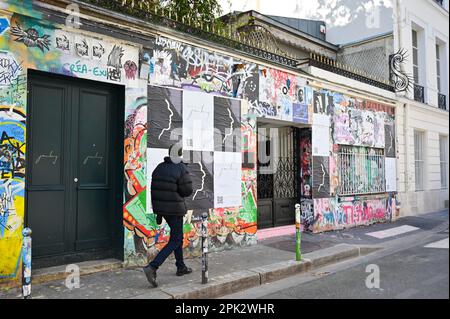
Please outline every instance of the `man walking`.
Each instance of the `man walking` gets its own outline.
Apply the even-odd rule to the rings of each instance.
[[[153,210],[158,218],[158,224],[164,217],[170,228],[170,239],[166,246],[161,250],[155,258],[148,266],[144,267],[144,272],[150,284],[154,287],[158,287],[156,272],[171,253],[174,252],[177,270],[176,275],[181,276],[191,273],[192,269],[186,266],[183,259],[183,218],[187,211],[184,197],[190,196],[193,192],[192,181],[186,164],[182,162],[182,150],[174,151],[174,144],[169,150],[170,156],[165,158],[164,162],[160,163],[152,174],[151,195]]]

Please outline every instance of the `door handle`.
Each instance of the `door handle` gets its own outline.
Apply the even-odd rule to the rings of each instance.
[[[78,183],[78,178],[74,178],[74,182],[77,183]]]

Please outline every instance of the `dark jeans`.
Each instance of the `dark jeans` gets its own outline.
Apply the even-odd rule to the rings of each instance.
[[[170,228],[170,239],[166,246],[161,250],[155,258],[149,265],[150,266],[157,269],[161,266],[173,251],[176,259],[176,267],[179,269],[186,267],[184,263],[183,256],[183,216],[163,216]]]

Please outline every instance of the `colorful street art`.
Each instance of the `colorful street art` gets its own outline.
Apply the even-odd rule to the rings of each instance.
[[[388,114],[384,112],[358,108],[353,106],[358,105],[354,99],[343,98],[341,103],[334,102],[333,115],[334,132],[333,133],[333,142],[336,144],[384,148],[386,143],[385,136],[385,127]]]
[[[9,1],[0,8],[22,13],[25,9],[28,17],[17,14],[1,13],[2,29],[0,37],[0,134],[0,256],[0,281],[18,278],[21,260],[22,232],[24,221],[24,197],[26,150],[26,129],[27,71],[32,69],[105,82],[122,84],[130,88],[138,86],[135,67],[139,62],[139,50],[127,44],[120,43],[112,39],[100,39],[60,28],[42,19],[37,19],[40,15],[30,9],[31,2]],[[127,193],[136,196],[143,194],[145,204],[145,180],[139,174],[141,158],[145,160],[145,147],[143,155],[134,151],[142,140],[146,147],[146,134],[139,134],[139,124],[147,122],[146,112],[140,123],[138,119],[140,114],[135,114],[134,131],[129,134],[137,140],[133,145],[133,150],[126,148],[131,155],[127,157],[126,173],[126,185]],[[128,200],[134,204],[134,208],[138,207],[139,201],[129,196],[126,203],[131,207]],[[128,108],[135,107],[131,104]]]
[[[24,220],[24,188],[25,183],[27,74],[28,70],[37,70],[97,81],[123,85],[126,89],[123,167],[124,171],[123,198],[124,251],[126,264],[145,265],[170,239],[170,229],[166,223],[158,225],[152,210],[149,188],[152,168],[159,163],[173,143],[181,143],[195,161],[190,162],[195,178],[196,190],[194,195],[202,200],[191,199],[190,208],[184,220],[184,246],[187,256],[200,255],[200,228],[199,211],[209,211],[209,231],[211,250],[255,244],[257,239],[257,117],[264,117],[304,124],[325,127],[316,134],[326,147],[315,152],[310,128],[303,129],[300,140],[301,192],[302,222],[306,230],[318,232],[390,220],[395,204],[394,194],[362,197],[339,197],[339,164],[337,154],[340,145],[384,148],[386,157],[395,158],[396,152],[394,115],[391,108],[374,102],[360,100],[334,92],[310,87],[306,80],[296,75],[265,67],[162,37],[156,38],[150,51],[143,51],[143,58],[150,64],[148,78],[142,79],[139,47],[125,42],[79,30],[74,30],[48,22],[30,8],[30,1],[10,1],[0,3],[0,179],[0,279],[17,278],[21,259],[22,231]],[[194,143],[194,137],[186,134],[186,119],[191,115],[200,120],[205,114],[209,124],[218,130],[199,143]],[[204,163],[204,157],[219,152],[228,152],[227,145],[232,130],[237,131],[231,153],[236,153],[230,166],[218,165]],[[215,168],[233,177],[233,192],[220,199],[214,192],[225,184],[214,182]],[[186,114],[184,107],[183,92],[202,94],[211,105],[197,108],[198,95],[192,94],[190,110]],[[238,186],[240,185],[240,206],[235,201]],[[9,13],[29,11],[27,16]]]
[[[259,99],[257,105],[256,113],[258,116],[302,123],[310,123],[310,116],[312,104],[312,99],[313,93],[311,88],[306,85],[306,80],[295,75],[284,72],[275,69],[259,68]]]
[[[24,214],[25,182],[26,129],[25,125],[26,115],[26,78],[21,64],[13,53],[7,51],[3,43],[8,31],[5,27],[3,34],[0,39],[0,159],[0,256],[2,256],[0,264],[0,281],[17,278],[21,257],[22,234]],[[9,25],[7,18],[3,18],[7,23]]]
[[[236,60],[234,58],[225,56],[186,44],[162,37],[158,37],[155,42],[155,45],[152,51],[147,53],[147,57],[150,63],[150,67],[149,84],[174,87],[190,90],[201,90],[210,93],[214,93],[230,97],[235,97],[253,100],[257,100],[258,82],[258,73],[257,66],[254,64]]]
[[[0,108],[0,177],[0,255],[3,259],[0,263],[0,279],[16,278],[19,267],[22,238],[21,233],[23,225],[24,210],[25,166],[25,156],[26,152],[25,137],[25,116],[23,108],[10,105],[1,105]],[[5,90],[0,87],[0,97],[4,96]]]
[[[395,211],[395,202],[390,198],[383,196],[379,197],[373,196],[359,198],[357,197],[346,197],[337,199],[335,198],[326,198],[314,199],[314,215],[316,221],[312,227],[312,231],[316,233],[326,231],[354,227],[364,225],[369,225],[375,223],[386,222],[391,220],[392,212]]]
[[[300,194],[302,198],[308,198],[308,199],[312,198],[312,156],[311,135],[311,131],[308,129],[302,129],[299,144],[300,142],[300,167],[301,185],[301,189]]]

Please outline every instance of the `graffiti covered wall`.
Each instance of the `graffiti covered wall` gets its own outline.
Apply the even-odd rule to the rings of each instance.
[[[0,33],[0,130],[2,134],[0,145],[0,204],[0,281],[17,278],[21,260],[22,231],[24,223],[24,216],[26,145],[27,76],[28,70],[36,70],[104,82],[124,85],[128,89],[138,90],[137,66],[139,62],[139,49],[111,38],[84,33],[80,30],[76,30],[55,25],[42,19],[36,12],[26,6],[20,7],[9,5],[5,9],[23,12],[27,16],[0,10],[2,26],[8,25]],[[127,99],[127,111],[132,114],[137,108],[137,102]],[[135,154],[138,162],[145,158],[145,152]],[[127,171],[139,170],[139,166],[134,166]],[[142,122],[146,124],[146,112]],[[139,180],[145,185],[145,178]],[[130,175],[138,176],[138,172]]]
[[[387,174],[395,181],[395,171],[387,168],[394,166],[396,154],[395,145],[395,126],[394,109],[384,104],[352,97],[336,92],[321,89],[314,90],[313,101],[312,150],[312,176],[311,191],[313,199],[311,203],[306,201],[303,206],[307,209],[305,227],[308,231],[319,232],[371,224],[377,222],[383,222],[391,220],[392,213],[395,208],[395,186],[387,187]],[[349,185],[354,185],[353,192],[355,196],[341,195],[348,193]],[[350,147],[352,151],[348,155],[341,153]],[[369,193],[379,193],[375,197]],[[362,176],[368,178],[362,181]]]
[[[339,193],[339,161],[336,155],[340,145],[382,148],[390,162],[390,170],[392,176],[396,150],[393,110],[379,104],[363,101],[334,92],[310,87],[306,79],[299,76],[268,68],[162,37],[155,39],[153,48],[142,54],[150,65],[148,79],[140,80],[139,48],[115,39],[58,26],[39,18],[0,11],[0,127],[2,135],[0,142],[0,279],[16,278],[20,264],[21,234],[24,218],[24,193],[25,183],[27,72],[31,69],[98,81],[124,85],[126,92],[124,146],[124,193],[123,218],[125,242],[125,261],[130,264],[146,264],[168,241],[171,232],[166,224],[158,226],[152,210],[149,188],[152,169],[167,155],[167,148],[173,143],[181,143],[189,153],[196,187],[184,225],[184,247],[189,254],[198,256],[200,243],[198,213],[208,210],[210,217],[211,250],[256,243],[257,202],[256,191],[257,117],[265,117],[313,127],[301,137],[302,214],[306,229],[316,232],[389,220],[394,206],[392,193],[370,197],[336,197]],[[207,123],[203,135],[211,138],[194,139],[192,121]],[[239,131],[234,136],[235,145],[230,152],[225,146],[231,138],[230,130]],[[223,180],[232,181],[234,186],[229,193]],[[213,158],[212,164],[205,161],[206,156]],[[388,188],[395,193],[395,185]]]
[[[312,232],[318,232],[341,229],[365,225],[366,226],[374,223],[387,221],[391,220],[392,214],[395,209],[395,200],[390,196],[383,196],[344,197],[339,199],[333,198],[322,198],[314,199],[314,210],[315,222],[312,228]]]

